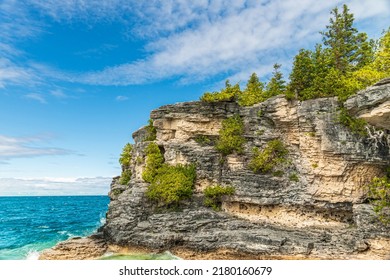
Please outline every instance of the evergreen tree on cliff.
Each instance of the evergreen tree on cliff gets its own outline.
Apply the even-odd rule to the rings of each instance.
[[[273,67],[274,68],[273,73],[273,75],[270,81],[267,85],[266,88],[266,92],[265,94],[267,98],[281,94],[285,94],[286,87],[285,82],[283,78],[283,74],[280,71],[280,69],[281,65],[276,63]]]
[[[353,27],[354,19],[353,13],[349,13],[348,5],[343,5],[343,10],[339,13],[338,7],[334,8],[331,12],[330,24],[326,26],[326,31],[322,32],[324,45],[331,49],[332,66],[337,70],[344,74],[348,71],[358,68],[360,68],[373,61],[373,41],[367,41],[367,33],[359,33],[357,29]]]
[[[306,50],[301,50],[298,55],[294,58],[293,68],[290,77],[290,82],[288,86],[287,97],[304,100],[321,97],[334,96],[338,96],[341,101],[343,101],[358,90],[367,86],[380,79],[382,74],[372,67],[378,56],[374,51],[374,40],[368,40],[366,33],[359,33],[357,29],[353,26],[354,20],[353,14],[349,12],[348,6],[344,5],[341,13],[337,7],[331,11],[331,17],[325,31],[320,33],[323,35],[323,45],[317,44],[314,51]]]
[[[259,79],[256,73],[253,73],[250,77],[246,85],[246,88],[240,93],[237,96],[238,103],[242,106],[251,106],[254,104],[261,102],[265,100],[264,93],[264,85]]]

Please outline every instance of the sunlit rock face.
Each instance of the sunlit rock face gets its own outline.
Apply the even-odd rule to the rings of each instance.
[[[366,89],[359,92],[354,96],[350,98],[345,102],[345,106],[349,112],[357,117],[364,119],[370,124],[378,128],[382,129],[386,129],[390,130],[390,77],[382,80],[374,85]]]
[[[110,195],[111,199],[106,223],[102,230],[108,243],[126,246],[142,246],[153,249],[188,250],[202,254],[224,251],[225,258],[228,252],[235,256],[247,256],[252,258],[383,259],[390,257],[390,228],[383,225],[378,221],[372,208],[366,201],[364,188],[374,176],[382,176],[390,160],[388,143],[374,143],[368,138],[357,135],[338,122],[340,104],[336,98],[324,98],[300,102],[286,100],[284,96],[276,96],[262,103],[249,107],[241,107],[233,102],[206,103],[202,102],[189,102],[163,106],[151,112],[151,118],[157,130],[156,142],[164,154],[165,162],[169,164],[195,163],[197,176],[192,199],[185,201],[177,211],[154,208],[145,195],[148,184],[142,180],[142,173],[145,167],[145,149],[150,142],[143,142],[146,134],[144,127],[133,134],[134,143],[131,167],[132,177],[128,185],[120,185],[118,178],[114,178]],[[344,105],[351,114],[365,119],[379,130],[390,129],[389,104],[390,80],[385,80],[348,99]],[[289,151],[287,163],[280,168],[279,174],[255,174],[248,165],[253,155],[253,147],[264,148],[268,142],[279,138]],[[223,120],[236,114],[244,121],[246,141],[243,154],[231,154],[221,161],[221,156],[214,147]],[[223,198],[222,211],[217,212],[203,205],[203,189],[214,184],[228,185],[235,187],[235,195]],[[211,140],[201,143],[198,138]]]

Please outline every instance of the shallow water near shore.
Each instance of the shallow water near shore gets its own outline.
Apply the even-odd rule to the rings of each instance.
[[[109,201],[108,196],[48,196],[44,197],[0,197],[0,260],[34,259],[38,259],[40,251],[54,246],[59,242],[75,236],[88,236],[97,230],[105,221],[105,214],[107,210]]]

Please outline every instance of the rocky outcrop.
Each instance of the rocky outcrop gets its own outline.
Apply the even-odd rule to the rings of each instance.
[[[101,257],[107,251],[108,247],[106,242],[101,234],[95,234],[85,238],[75,237],[59,243],[54,247],[50,249],[44,251],[40,254],[39,259],[42,260],[74,260],[95,259]]]
[[[390,164],[389,148],[386,143],[373,144],[371,140],[355,134],[338,122],[340,105],[336,98],[325,98],[300,102],[287,100],[281,95],[250,107],[241,107],[233,102],[208,103],[200,102],[188,102],[160,107],[150,114],[157,131],[156,142],[164,154],[165,162],[171,164],[196,163],[197,178],[193,197],[176,210],[156,209],[144,195],[148,185],[142,179],[142,172],[145,167],[145,149],[150,142],[143,142],[146,129],[140,129],[132,135],[135,141],[132,154],[132,177],[128,186],[120,185],[118,178],[114,178],[110,194],[111,200],[107,216],[107,221],[102,230],[108,243],[124,246],[137,246],[160,250],[168,249],[179,254],[185,252],[184,256],[211,256],[218,259],[218,251],[224,259],[230,256],[239,258],[316,259],[390,259],[390,228],[380,224],[370,205],[365,202],[364,186],[375,176],[383,175],[384,167]],[[348,100],[345,105],[351,114],[365,118],[371,124],[388,129],[389,116],[390,84],[382,82]],[[282,168],[282,174],[255,174],[248,167],[255,147],[263,148],[272,139],[281,139],[289,151],[288,162]],[[223,162],[213,143],[217,138],[223,120],[237,114],[244,120],[246,145],[243,153],[229,155]],[[203,188],[216,183],[235,187],[235,195],[223,198],[222,211],[217,212],[203,205]],[[201,144],[195,140],[200,136],[212,140]]]
[[[386,78],[375,84],[373,86],[359,92],[354,96],[349,99],[344,103],[349,112],[360,118],[364,119],[370,124],[382,129],[386,129],[390,130],[390,78]]]

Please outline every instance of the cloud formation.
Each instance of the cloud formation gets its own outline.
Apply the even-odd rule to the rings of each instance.
[[[12,178],[0,178],[0,196],[36,196],[53,195],[51,196],[60,195],[107,195],[112,178],[104,177],[95,177],[93,178],[32,178],[28,179]]]
[[[14,158],[27,158],[44,156],[63,155],[76,154],[72,151],[68,150],[59,148],[49,147],[41,147],[39,144],[44,141],[47,137],[11,137],[3,135],[0,135],[0,162],[6,162]]]
[[[3,48],[8,49],[9,56],[17,51],[11,45],[18,35],[23,37],[36,36],[44,31],[44,24],[31,17],[31,10],[62,24],[80,21],[92,25],[104,22],[120,22],[130,37],[145,40],[145,56],[119,65],[108,65],[102,70],[77,73],[55,69],[39,63],[22,68],[11,63],[0,63],[0,73],[9,73],[0,78],[0,86],[8,82],[15,83],[22,79],[36,82],[38,76],[47,79],[94,85],[129,85],[151,83],[165,79],[176,79],[185,83],[194,83],[218,76],[230,77],[234,79],[246,79],[254,70],[262,77],[271,72],[273,63],[281,63],[286,71],[291,65],[292,56],[301,48],[310,47],[320,39],[319,33],[328,22],[329,12],[332,8],[345,2],[349,5],[357,21],[375,18],[384,25],[388,24],[388,15],[390,11],[390,3],[386,0],[377,0],[374,6],[370,0],[347,1],[333,0],[327,1],[303,0],[299,2],[282,0],[266,1],[253,1],[249,0],[231,1],[226,0],[198,1],[166,0],[135,1],[114,0],[96,1],[66,0],[62,1],[48,0],[29,0],[24,9],[14,1],[6,0],[0,7],[5,18],[0,23],[0,35],[6,38]],[[76,54],[87,55],[116,47],[108,44]],[[9,30],[16,29],[15,35]],[[11,17],[17,19],[11,22]]]

